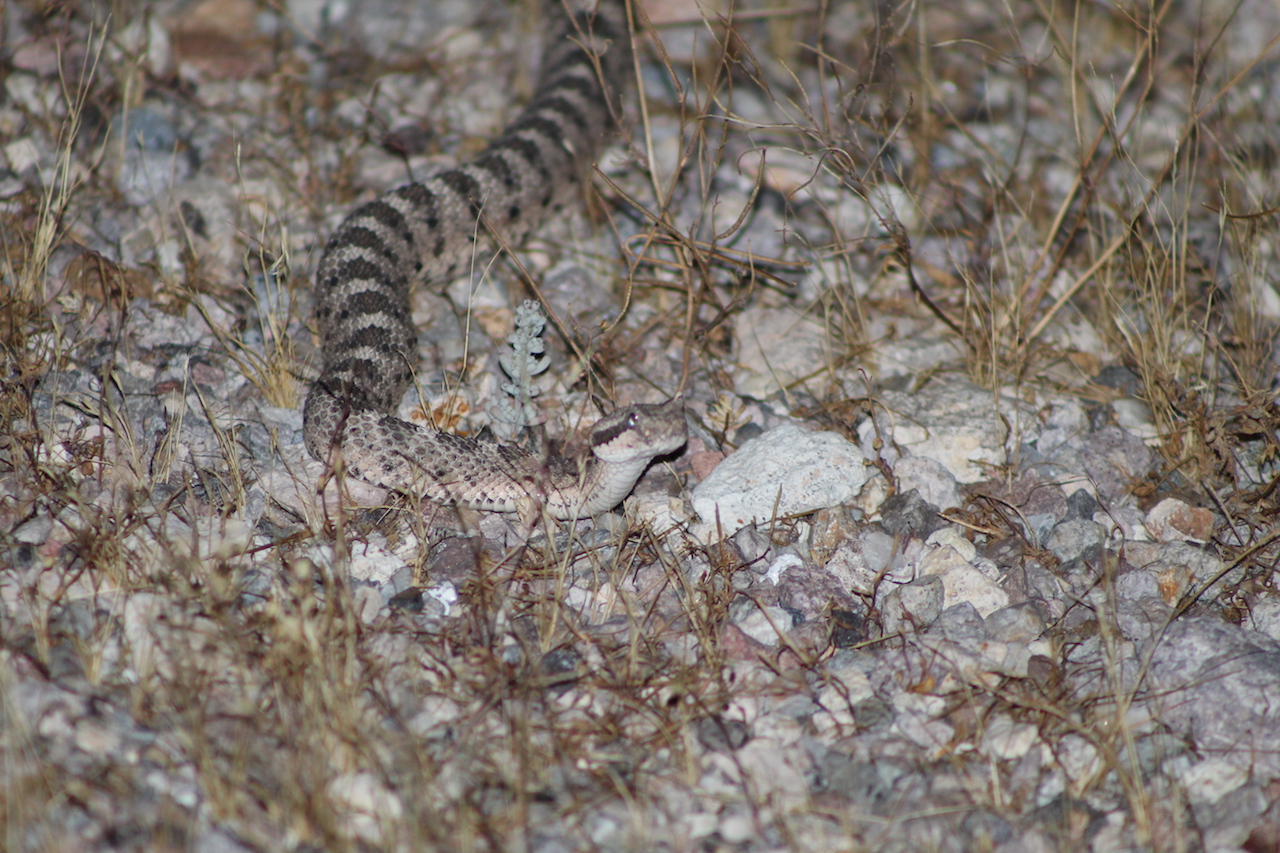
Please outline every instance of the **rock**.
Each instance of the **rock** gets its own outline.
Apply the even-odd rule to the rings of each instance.
[[[883,502],[880,509],[884,528],[891,534],[898,537],[913,536],[920,539],[926,539],[944,523],[938,516],[938,507],[929,503],[923,499],[918,491],[911,489],[910,491],[897,493]]]
[[[746,443],[717,467],[693,492],[693,506],[703,522],[700,532],[708,539],[720,535],[731,535],[754,521],[767,522],[776,517],[799,514],[845,503],[856,495],[868,476],[861,453],[856,446],[833,432],[811,432],[787,423]]]
[[[1067,498],[1068,510],[1067,519],[1093,519],[1094,515],[1098,510],[1098,502],[1091,493],[1082,487],[1071,493]]]
[[[694,723],[695,735],[699,743],[709,750],[724,752],[736,751],[744,746],[750,737],[750,730],[746,723],[740,720],[727,720],[718,714],[701,718]]]
[[[1079,519],[1072,519],[1056,525],[1045,541],[1045,547],[1064,563],[1074,559],[1096,560],[1105,541],[1104,532],[1101,526],[1091,520]]]
[[[350,555],[349,571],[352,578],[378,586],[386,585],[396,573],[406,565],[404,559],[388,552],[378,545],[367,542],[353,543]]]
[[[750,639],[766,647],[776,647],[782,638],[793,626],[793,617],[787,610],[777,606],[758,607],[750,598],[740,598],[731,609],[730,616],[731,623]]]
[[[962,601],[945,609],[929,629],[930,633],[952,640],[968,638],[987,638],[987,632],[984,619],[974,606],[969,601]]]
[[[742,395],[764,400],[794,382],[813,373],[815,365],[822,364],[826,356],[824,349],[826,339],[824,327],[819,319],[790,307],[774,308],[759,305],[744,309],[737,319],[739,350],[737,361],[739,366],[734,389]]]
[[[374,774],[366,772],[346,774],[334,777],[327,786],[328,799],[341,818],[340,822],[346,832],[353,838],[376,845],[383,840],[385,827],[404,813],[403,801]]]
[[[1175,498],[1165,498],[1148,512],[1145,522],[1148,532],[1158,541],[1186,541],[1196,543],[1207,543],[1212,537],[1214,526],[1214,516],[1211,510],[1201,507],[1191,507],[1184,502]]]
[[[926,629],[934,623],[942,612],[945,591],[941,579],[937,577],[923,577],[917,580],[893,588],[887,595],[881,608],[885,635],[889,635],[901,631],[912,632]]]
[[[887,391],[878,398],[883,407],[875,410],[875,424],[868,420],[858,427],[859,438],[869,458],[875,452],[871,442],[879,436],[902,447],[912,456],[932,459],[942,464],[959,483],[974,483],[985,479],[987,467],[1000,465],[1007,459],[1004,421],[1016,421],[1030,426],[1035,422],[1029,407],[1005,396],[993,397],[991,392],[964,381],[931,383],[915,394]]]
[[[1104,506],[1121,503],[1131,483],[1139,479],[1149,471],[1155,456],[1142,440],[1117,427],[1106,426],[1090,435],[1080,450],[1080,461]]]
[[[812,517],[809,541],[809,554],[816,563],[826,563],[840,546],[857,535],[862,525],[862,513],[855,508],[843,506],[819,509]]]
[[[776,585],[777,603],[798,619],[809,622],[822,620],[833,607],[852,613],[865,613],[865,607],[861,601],[850,594],[833,574],[825,569],[797,560],[795,564],[782,573]]]
[[[901,492],[917,492],[925,503],[937,509],[945,509],[962,506],[963,500],[956,479],[944,465],[936,460],[917,456],[907,456],[897,461],[893,467],[893,472],[898,481]]]
[[[1009,596],[978,565],[980,560],[992,574],[996,572],[994,565],[978,557],[971,543],[955,534],[951,528],[943,528],[930,538],[927,549],[918,564],[918,571],[923,575],[935,575],[941,577],[945,589],[944,608],[966,601],[972,604],[981,615],[985,616],[1009,604]]]
[[[27,521],[15,528],[12,533],[13,538],[18,542],[36,545],[44,543],[52,531],[53,525],[52,516],[42,515]]]
[[[1156,645],[1152,654],[1149,681],[1152,711],[1176,733],[1192,740],[1201,754],[1213,755],[1247,769],[1257,778],[1280,778],[1280,689],[1280,642],[1208,617],[1180,619],[1152,638]]]
[[[773,561],[774,552],[773,544],[767,535],[759,530],[755,525],[746,525],[732,536],[732,541],[739,551],[743,561],[751,571],[761,574],[767,573]]]
[[[1269,596],[1258,601],[1251,609],[1249,620],[1251,627],[1275,640],[1280,641],[1280,598]]]
[[[1045,622],[1035,604],[1030,601],[1005,607],[992,613],[986,618],[986,628],[991,639],[1008,642],[1029,642],[1038,638],[1045,630]]]
[[[824,568],[848,591],[861,595],[869,595],[874,592],[876,580],[886,566],[872,559],[871,555],[867,554],[864,542],[858,537],[843,542],[827,562]]]
[[[982,746],[986,753],[1000,759],[1007,760],[1019,758],[1039,742],[1039,735],[1035,724],[1017,722],[1005,714],[998,714],[987,720],[983,733]]]

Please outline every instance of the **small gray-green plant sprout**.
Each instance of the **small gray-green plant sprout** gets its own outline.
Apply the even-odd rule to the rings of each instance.
[[[508,425],[515,431],[535,423],[538,415],[532,400],[542,392],[535,379],[549,367],[550,359],[544,355],[546,345],[541,335],[546,325],[546,318],[536,300],[526,300],[516,310],[513,333],[507,338],[510,349],[499,354],[499,365],[512,381],[501,383],[501,390],[512,399],[497,401],[491,411],[495,421]]]

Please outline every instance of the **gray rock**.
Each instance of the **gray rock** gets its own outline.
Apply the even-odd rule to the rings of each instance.
[[[1037,561],[1032,559],[1024,559],[1015,566],[1008,568],[1001,582],[1004,589],[1009,593],[1011,602],[1034,601],[1041,608],[1043,613],[1053,618],[1060,616],[1065,609],[1063,598],[1064,587],[1061,580]]]
[[[1024,512],[1018,521],[1025,521],[1024,532],[1028,540],[1032,543],[1044,543],[1051,534],[1059,520],[1057,515],[1049,512],[1035,513],[1028,513]]]
[[[936,460],[923,457],[909,456],[899,459],[893,468],[893,473],[897,478],[902,492],[916,491],[929,504],[942,510],[962,505],[963,499],[956,479],[944,465]]]
[[[1268,808],[1270,798],[1260,785],[1248,784],[1239,787],[1214,802],[1194,804],[1194,813],[1203,833],[1206,850],[1245,847],[1252,829],[1257,825],[1257,820]]]
[[[1045,630],[1045,622],[1036,605],[1030,601],[1005,607],[992,613],[986,618],[986,631],[992,639],[1008,642],[1029,642],[1038,638]]]
[[[1078,445],[1082,437],[1088,433],[1088,419],[1080,400],[1073,396],[1051,401],[1042,411],[1045,415],[1044,423],[1036,440],[1036,448],[1045,458],[1052,459],[1065,447]]]
[[[113,126],[122,129],[123,144],[112,149],[125,155],[119,166],[116,184],[121,194],[128,203],[136,207],[166,203],[168,194],[174,185],[185,180],[191,172],[191,159],[179,149],[177,132],[169,119],[150,106],[134,107],[114,119]]]
[[[963,601],[945,609],[929,628],[929,632],[950,640],[971,638],[982,639],[988,637],[984,619],[974,606],[969,601]]]
[[[1256,630],[1280,642],[1280,598],[1273,595],[1262,599],[1253,605],[1250,612],[1249,623]]]
[[[905,492],[900,492],[885,500],[881,506],[882,524],[889,533],[899,537],[911,536],[921,539],[926,539],[943,524],[938,515],[938,507],[926,502],[915,489]]]
[[[1094,483],[1105,506],[1113,503],[1119,504],[1129,497],[1126,491],[1131,483],[1140,478],[1150,470],[1155,458],[1151,449],[1140,439],[1117,427],[1107,426],[1091,435],[1080,451],[1081,461],[1090,481]]]
[[[1064,562],[1080,558],[1087,560],[1096,559],[1105,540],[1104,532],[1101,526],[1090,520],[1074,519],[1059,523],[1048,536],[1045,546]]]
[[[874,814],[880,812],[887,804],[891,789],[875,765],[869,762],[857,760],[834,751],[827,754],[820,769],[825,780],[827,789],[844,797],[859,808]]]
[[[820,364],[824,356],[825,331],[820,319],[789,306],[778,308],[756,305],[745,308],[736,319],[740,342],[735,389],[741,394],[761,399],[766,398],[812,372],[814,364]]]
[[[901,631],[912,632],[925,629],[932,625],[941,614],[945,591],[942,578],[936,575],[921,578],[893,589],[886,598],[882,610],[885,635]]]
[[[860,533],[859,537],[862,547],[861,551],[867,568],[875,572],[880,572],[888,569],[895,554],[895,543],[893,537],[881,530],[874,528],[870,528]]]
[[[741,554],[742,559],[750,570],[758,574],[763,574],[768,571],[769,566],[773,559],[773,546],[767,534],[761,531],[754,525],[747,525],[733,535],[732,540]]]
[[[767,647],[775,647],[779,644],[781,637],[795,625],[794,615],[782,607],[769,605],[759,607],[751,598],[743,596],[737,599],[729,609],[729,622],[738,627],[745,635]]]
[[[742,748],[750,738],[750,732],[748,726],[742,720],[726,719],[717,714],[704,717],[694,723],[695,737],[706,749],[721,752],[731,752]]]
[[[1097,500],[1085,489],[1081,488],[1070,494],[1067,499],[1069,519],[1092,519],[1098,508]]]
[[[1203,617],[1177,620],[1153,640],[1157,645],[1152,656],[1149,677],[1152,710],[1176,733],[1192,739],[1200,753],[1218,755],[1250,769],[1257,779],[1280,777],[1280,652],[1280,642],[1214,619]]]
[[[805,621],[815,621],[822,618],[833,607],[852,613],[865,614],[865,605],[845,589],[834,574],[809,563],[799,562],[783,571],[776,584],[777,604]]]
[[[1134,641],[1145,641],[1164,628],[1173,614],[1173,609],[1158,596],[1146,595],[1135,599],[1118,596],[1114,606],[1117,624],[1123,636]]]

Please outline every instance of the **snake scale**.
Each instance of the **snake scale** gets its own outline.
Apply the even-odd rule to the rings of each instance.
[[[622,408],[596,422],[581,455],[534,454],[515,446],[455,435],[404,421],[392,415],[410,383],[417,350],[409,296],[410,283],[418,277],[436,285],[453,278],[474,252],[476,235],[492,227],[508,245],[517,244],[565,200],[588,171],[612,121],[608,101],[621,91],[630,52],[629,35],[618,0],[603,0],[600,10],[567,15],[548,41],[534,96],[511,124],[472,161],[387,192],[350,213],[326,244],[316,275],[316,315],[322,351],[321,372],[304,405],[304,438],[311,455],[374,485],[455,505],[494,511],[546,512],[560,519],[587,517],[617,506],[654,458],[675,451],[686,441],[682,401]]]

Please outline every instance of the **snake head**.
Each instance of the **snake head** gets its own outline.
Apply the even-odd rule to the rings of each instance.
[[[624,463],[642,460],[646,461],[675,451],[687,441],[687,434],[683,398],[677,397],[663,404],[630,406],[616,411],[596,422],[590,433],[590,446],[595,455],[603,461],[610,463]]]

